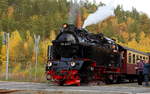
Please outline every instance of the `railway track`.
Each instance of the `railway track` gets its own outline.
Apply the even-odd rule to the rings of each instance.
[[[10,90],[0,89],[0,94],[4,94],[8,93],[6,94],[10,93],[17,92],[21,90]]]
[[[23,82],[6,82],[0,81],[0,94],[55,94],[53,93],[58,94],[92,94],[90,93],[95,94],[150,94],[150,87],[148,87],[138,86],[137,83],[130,83],[118,84],[108,85],[92,86],[56,86],[46,83],[39,83]]]

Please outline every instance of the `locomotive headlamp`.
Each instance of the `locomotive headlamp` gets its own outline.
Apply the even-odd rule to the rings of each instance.
[[[112,45],[112,48],[115,49],[117,47],[114,45]]]
[[[51,75],[47,75],[46,77],[48,81],[49,80],[51,79]]]
[[[67,28],[68,26],[68,24],[63,24],[63,28]]]
[[[50,67],[52,66],[52,62],[50,61],[48,61],[47,66]]]
[[[71,62],[70,64],[73,68],[76,64],[75,62]]]

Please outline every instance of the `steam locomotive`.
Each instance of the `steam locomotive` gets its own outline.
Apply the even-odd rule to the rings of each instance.
[[[110,83],[119,82],[124,78],[131,80],[129,81],[136,79],[136,72],[133,70],[135,66],[135,64],[131,64],[133,65],[131,66],[129,72],[127,66],[129,66],[128,59],[128,53],[132,53],[132,52],[145,56],[145,58],[149,59],[149,55],[146,53],[133,50],[115,43],[115,40],[109,38],[103,35],[102,33],[96,34],[88,32],[86,29],[78,28],[71,24],[64,24],[63,27],[58,35],[55,40],[52,41],[52,46],[48,45],[48,58],[46,66],[46,76],[47,80],[54,82],[60,85],[79,85],[82,83],[88,83],[94,81],[96,82],[101,81],[106,83]]]

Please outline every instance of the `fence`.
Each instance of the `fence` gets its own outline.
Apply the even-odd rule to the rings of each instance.
[[[46,81],[45,76],[45,64],[47,56],[47,48],[48,42],[49,40],[40,41],[40,37],[34,36],[35,37],[31,39],[33,40],[29,39],[22,41],[22,40],[19,42],[15,44],[9,43],[14,39],[10,37],[14,37],[8,35],[7,37],[6,35],[4,39],[3,37],[3,41],[6,41],[5,44],[2,45],[1,50],[0,70],[1,74],[0,75],[0,80],[7,80],[24,81],[34,81],[41,82]]]

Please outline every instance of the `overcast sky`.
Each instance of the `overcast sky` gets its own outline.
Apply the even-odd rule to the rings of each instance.
[[[98,4],[98,2],[102,2],[106,4],[110,4],[114,6],[115,7],[120,4],[122,5],[124,10],[132,10],[132,7],[136,8],[138,11],[139,12],[146,13],[150,18],[150,0],[95,0]],[[89,0],[87,1],[93,2],[93,0]],[[81,0],[84,1],[86,0]]]

